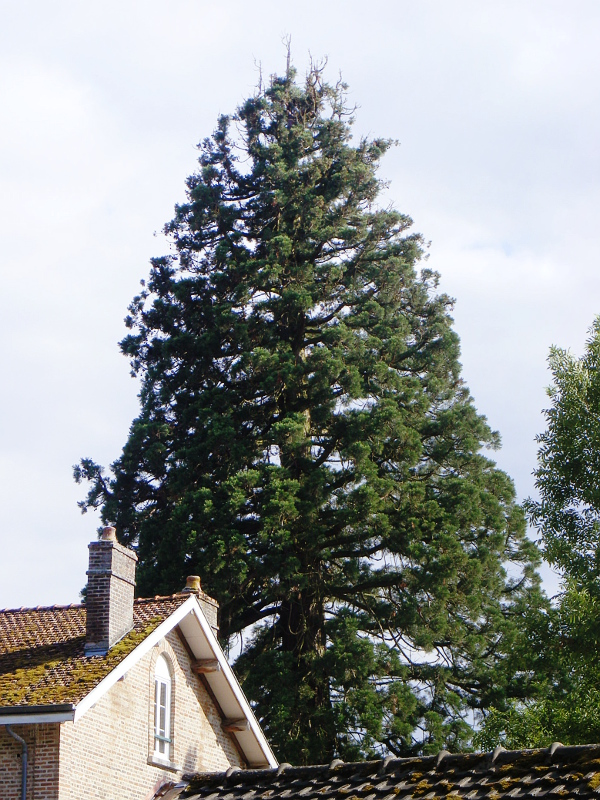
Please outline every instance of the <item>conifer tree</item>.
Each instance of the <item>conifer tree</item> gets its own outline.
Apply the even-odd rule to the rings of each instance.
[[[376,168],[392,142],[382,139],[351,141],[352,113],[345,107],[344,84],[326,85],[320,66],[312,66],[301,86],[292,68],[257,91],[232,117],[221,116],[215,133],[200,145],[199,170],[187,179],[187,198],[166,228],[174,252],[153,260],[149,281],[131,305],[122,349],[141,379],[140,408],[122,453],[108,474],[87,458],[76,469],[76,478],[92,482],[84,508],[101,507],[103,519],[116,524],[121,541],[138,546],[140,594],[173,592],[190,572],[201,574],[204,588],[220,601],[222,640],[244,634],[244,647],[235,667],[280,760],[322,763],[336,755],[349,759],[384,751],[399,754],[467,746],[473,712],[527,691],[516,658],[519,613],[538,601],[535,547],[524,538],[524,520],[510,479],[481,452],[499,441],[476,410],[460,375],[458,339],[449,316],[450,300],[437,292],[437,275],[422,266],[423,243],[407,216],[376,203],[381,187]]]

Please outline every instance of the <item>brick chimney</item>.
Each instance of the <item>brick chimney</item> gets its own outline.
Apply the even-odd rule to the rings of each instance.
[[[111,647],[133,628],[133,605],[137,556],[133,551],[117,542],[115,527],[107,526],[103,530],[100,540],[89,543],[89,563],[86,602],[87,617],[85,655],[105,655]]]

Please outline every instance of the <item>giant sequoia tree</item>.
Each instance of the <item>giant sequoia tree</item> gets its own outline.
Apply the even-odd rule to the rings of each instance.
[[[214,134],[200,145],[199,170],[187,180],[187,199],[166,227],[173,254],[153,260],[149,282],[133,303],[122,348],[142,382],[140,413],[109,476],[87,458],[76,470],[76,478],[92,481],[85,507],[101,507],[103,518],[116,524],[121,541],[138,546],[140,593],[177,591],[188,572],[200,573],[205,589],[219,599],[223,640],[243,631],[245,646],[236,667],[267,733],[283,760],[324,762],[336,754],[351,758],[381,749],[399,753],[465,745],[473,712],[526,689],[512,653],[521,608],[536,601],[535,550],[524,537],[524,525],[511,482],[481,451],[498,443],[460,378],[458,339],[451,326],[448,297],[436,293],[436,275],[419,267],[423,247],[407,216],[376,204],[381,185],[375,170],[391,142],[381,139],[353,141],[342,85],[326,86],[318,67],[299,86],[292,70],[259,89],[232,117],[222,117]]]

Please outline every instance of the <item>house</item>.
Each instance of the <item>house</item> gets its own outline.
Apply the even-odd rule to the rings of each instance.
[[[90,543],[86,604],[0,611],[0,800],[143,800],[151,797],[163,786],[176,784],[184,772],[222,772],[231,769],[274,767],[278,764],[217,642],[217,603],[202,592],[198,577],[190,577],[183,592],[165,597],[134,599],[136,554],[117,542],[114,528],[106,527],[100,540]]]
[[[283,764],[276,769],[263,769],[243,771],[232,769],[220,774],[199,774],[190,777],[172,789],[159,792],[156,796],[168,800],[292,800],[448,800],[502,800],[507,797],[522,800],[584,800],[597,797],[600,791],[600,745],[563,746],[557,742],[547,749],[507,751],[500,747],[490,754],[453,754],[443,751],[439,754],[421,758],[408,758],[356,763],[333,762],[327,766],[292,767]]]

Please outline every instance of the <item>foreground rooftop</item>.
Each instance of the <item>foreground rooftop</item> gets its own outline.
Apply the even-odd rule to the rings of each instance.
[[[186,776],[181,783],[164,788],[155,796],[170,800],[325,800],[438,800],[500,800],[507,798],[562,800],[581,800],[600,796],[600,745],[566,746],[556,743],[545,749],[507,751],[500,747],[488,754],[451,754],[444,751],[434,756],[354,763],[333,762],[329,765],[294,767],[284,764],[275,769],[229,770],[225,773]]]

